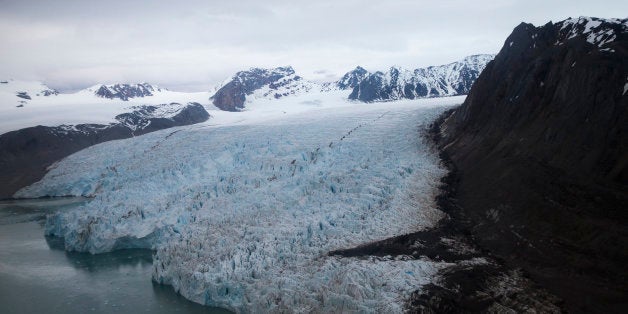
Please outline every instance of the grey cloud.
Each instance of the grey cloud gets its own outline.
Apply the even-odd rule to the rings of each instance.
[[[43,80],[55,88],[76,89],[100,82],[147,81],[182,90],[205,90],[238,70],[254,66],[274,66],[290,64],[305,76],[320,78],[324,75],[315,71],[327,71],[323,78],[337,76],[359,64],[374,71],[396,65],[415,67],[447,63],[471,54],[497,52],[514,26],[524,20],[537,25],[579,15],[612,17],[619,12],[628,12],[628,4],[624,1],[606,1],[602,4],[589,1],[454,0],[432,1],[359,1],[355,0],[283,1],[274,0],[264,1],[84,1],[10,1],[0,0],[0,43],[0,76]]]

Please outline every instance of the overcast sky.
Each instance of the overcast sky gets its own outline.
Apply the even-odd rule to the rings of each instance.
[[[412,68],[449,63],[472,54],[498,52],[505,39],[515,26],[524,21],[537,25],[583,15],[602,17],[623,17],[628,11],[628,1],[595,1],[479,0],[471,1],[443,0],[437,1],[385,0],[369,1],[343,0],[277,1],[273,0],[239,1],[165,1],[107,0],[103,1],[71,0],[60,1],[0,0],[0,79],[12,78],[44,81],[51,87],[63,90],[74,90],[98,83],[126,82],[130,83],[146,81],[175,90],[204,91],[241,69],[291,65],[304,77],[317,80],[332,79],[360,64],[370,70],[387,69],[391,64]]]

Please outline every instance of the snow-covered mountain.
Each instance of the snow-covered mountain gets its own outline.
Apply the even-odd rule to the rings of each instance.
[[[0,101],[5,106],[9,106],[22,107],[27,104],[34,98],[53,96],[60,94],[55,90],[50,88],[41,82],[31,81],[9,80],[2,80],[0,83]]]
[[[308,81],[297,75],[292,67],[288,66],[271,69],[253,68],[249,70],[237,72],[234,76],[224,82],[211,98],[213,104],[221,110],[230,111],[241,111],[246,107],[246,103],[260,98],[275,99],[287,96],[292,96],[314,91],[319,92],[351,91],[347,98],[368,102],[376,100],[392,100],[408,98],[447,96],[466,94],[477,77],[493,56],[489,55],[475,55],[447,65],[424,68],[411,71],[396,67],[392,67],[387,73],[379,72],[371,73],[360,66],[344,74],[339,80],[334,82],[318,83]]]
[[[173,103],[185,104],[193,102],[203,104],[209,107],[206,99],[210,96],[207,92],[193,93],[175,92],[145,84],[127,85],[123,84],[103,85],[97,85],[72,93],[60,93],[48,87],[43,83],[34,81],[4,81],[0,85],[0,116],[2,120],[0,124],[0,134],[38,125],[51,126],[85,124],[104,124],[117,123],[115,116],[133,111],[132,107],[143,106],[155,106]]]
[[[317,86],[316,84],[305,80],[300,76],[296,74],[292,67],[287,66],[272,69],[252,68],[250,70],[238,72],[221,86],[211,98],[213,104],[221,110],[230,111],[239,111],[245,108],[245,103],[247,100],[262,98],[271,98],[278,99],[287,96],[308,92]]]
[[[422,97],[437,97],[459,95],[463,95],[468,93],[473,83],[488,63],[493,59],[494,55],[473,55],[456,62],[445,65],[409,70],[399,67],[392,67],[386,72],[375,72],[365,77],[353,90],[349,98],[366,102],[421,98]]]
[[[357,86],[367,77],[371,74],[368,71],[360,66],[357,66],[354,70],[350,71],[343,75],[343,77],[336,82],[335,81],[335,86],[340,89],[345,90],[349,89],[353,90]]]
[[[130,98],[137,98],[153,96],[155,94],[166,90],[152,85],[148,83],[128,84],[118,84],[104,85],[96,85],[89,88],[87,90],[102,98],[115,99],[119,99],[127,102]]]

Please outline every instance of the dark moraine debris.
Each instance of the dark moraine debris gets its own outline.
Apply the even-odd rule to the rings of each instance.
[[[563,300],[565,309],[571,312],[628,313],[628,76],[628,19],[600,19],[583,17],[537,27],[523,23],[516,27],[499,53],[477,79],[463,105],[447,116],[440,126],[439,146],[451,160],[460,179],[454,183],[455,193],[452,197],[469,221],[468,230],[476,243],[512,268],[521,268],[536,283]]]
[[[89,124],[50,127],[46,126],[38,126],[21,129],[0,135],[0,191],[0,199],[11,198],[16,191],[41,179],[47,173],[47,168],[55,162],[71,154],[93,145],[112,140],[128,138],[146,133],[176,126],[182,126],[206,121],[210,116],[201,104],[195,103],[182,105],[174,104],[135,107],[134,111],[122,114],[115,118],[120,122],[107,125]]]

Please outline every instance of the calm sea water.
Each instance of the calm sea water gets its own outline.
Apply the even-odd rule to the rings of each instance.
[[[202,306],[187,300],[175,293],[171,287],[156,284],[151,281],[152,252],[148,250],[124,250],[111,253],[95,255],[84,253],[64,252],[61,239],[44,237],[44,223],[46,214],[59,210],[66,210],[84,203],[85,199],[64,198],[60,199],[11,201],[0,202],[0,313],[6,314],[15,313],[222,313],[230,313],[221,309]]]

